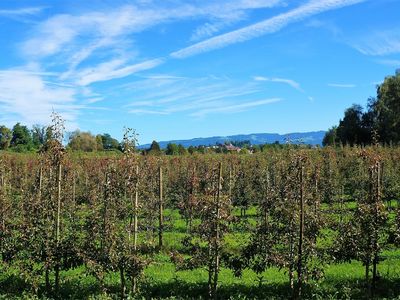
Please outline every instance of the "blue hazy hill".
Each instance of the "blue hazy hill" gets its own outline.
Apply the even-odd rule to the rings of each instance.
[[[161,148],[166,148],[167,144],[170,143],[180,144],[185,147],[194,146],[200,146],[202,145],[207,146],[219,144],[224,144],[225,142],[242,141],[250,141],[251,144],[255,145],[278,142],[282,144],[287,142],[289,140],[291,143],[296,144],[322,145],[322,141],[326,131],[315,131],[313,132],[306,132],[302,133],[300,132],[284,134],[270,133],[241,134],[237,135],[225,136],[204,137],[182,140],[178,140],[162,141],[158,142]],[[150,147],[150,144],[144,144],[138,148],[146,148]]]

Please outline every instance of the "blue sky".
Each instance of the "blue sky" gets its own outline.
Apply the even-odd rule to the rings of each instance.
[[[61,113],[67,121],[67,130],[79,129],[96,133],[109,133],[120,140],[124,126],[135,128],[139,134],[139,143],[144,144],[152,141],[236,134],[270,132],[285,133],[299,131],[324,130],[338,123],[345,109],[353,103],[366,104],[369,97],[376,95],[376,85],[400,67],[400,1],[396,0],[128,0],[79,1],[72,0],[0,0],[0,124],[11,126],[18,121],[28,125],[49,123],[49,117],[53,109]]]

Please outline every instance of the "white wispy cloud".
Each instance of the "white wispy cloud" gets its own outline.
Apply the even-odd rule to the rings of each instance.
[[[280,5],[286,5],[282,0],[236,0],[223,3],[220,1],[217,3],[212,3],[203,8],[203,12],[207,12],[212,16],[211,20],[197,27],[194,31],[190,39],[192,41],[196,41],[207,38],[224,29],[238,22],[248,18],[248,12],[257,9],[262,9],[274,7]]]
[[[303,89],[302,89],[300,84],[297,82],[291,79],[282,78],[272,77],[272,78],[260,76],[255,76],[252,78],[256,81],[262,81],[279,83],[283,83],[288,85],[295,89],[300,91],[303,92]]]
[[[222,3],[214,0],[207,2],[193,2],[177,1],[173,4],[165,2],[155,4],[151,1],[115,7],[107,10],[76,14],[57,14],[43,21],[34,27],[32,31],[32,36],[21,44],[21,52],[28,60],[45,61],[51,57],[51,66],[60,66],[66,70],[60,75],[60,80],[76,83],[80,85],[89,85],[98,81],[104,81],[116,78],[125,77],[135,73],[153,68],[162,63],[161,59],[151,59],[140,61],[137,57],[139,56],[138,45],[133,42],[133,36],[159,24],[196,18],[208,22],[225,24],[239,20],[250,10],[271,7],[282,4],[284,0],[234,0]],[[87,62],[84,68],[80,67],[86,61],[92,61],[88,66]],[[93,61],[99,60],[103,62],[93,65]]]
[[[175,58],[183,58],[220,48],[233,44],[246,41],[260,36],[277,32],[289,24],[303,20],[311,16],[324,12],[366,1],[364,0],[314,0],[308,2],[308,3],[290,11],[271,18],[249,26],[214,37],[190,46],[172,53],[171,56]]]
[[[132,114],[136,114],[141,115],[145,114],[160,115],[167,115],[168,113],[169,112],[159,111],[152,110],[140,109],[134,109],[127,111]]]
[[[71,88],[55,86],[46,84],[41,76],[28,72],[25,73],[21,71],[16,72],[4,70],[0,71],[0,115],[14,115],[19,117],[17,119],[26,124],[30,125],[38,123],[47,124],[51,113],[53,109],[61,113],[63,117],[71,121],[75,120],[78,109],[75,102],[76,90]]]
[[[262,90],[253,83],[244,83],[238,84],[232,80],[227,80],[208,77],[203,78],[192,78],[169,80],[170,81],[160,80],[147,80],[136,82],[134,86],[141,88],[131,88],[128,90],[138,94],[137,99],[129,105],[137,106],[138,103],[147,106],[151,104],[161,106],[170,112],[175,111],[187,110],[189,106],[209,103],[221,100],[254,94]],[[175,104],[175,107],[170,106]]]
[[[272,99],[256,100],[258,101],[246,102],[244,103],[225,106],[223,106],[216,108],[206,109],[202,109],[191,114],[191,116],[198,117],[202,117],[209,114],[222,113],[235,113],[242,112],[250,108],[261,106],[274,103],[281,101],[281,99],[279,98],[270,98]]]
[[[122,40],[117,38],[140,32],[157,25],[168,22],[195,18],[202,19],[216,20],[222,22],[232,21],[241,17],[246,10],[270,7],[280,4],[283,0],[233,0],[223,3],[217,1],[193,3],[179,2],[173,6],[169,5],[154,5],[150,2],[140,8],[134,5],[125,5],[105,11],[99,11],[74,15],[70,14],[62,14],[56,15],[41,23],[35,29],[35,34],[23,44],[22,49],[25,54],[40,57],[54,55],[61,52],[71,55],[74,64],[78,64],[97,49],[107,47],[116,47]],[[85,45],[84,51],[82,45],[82,40]],[[73,41],[78,47],[72,46]]]
[[[0,70],[0,76],[6,77],[7,76],[29,75],[44,76],[58,76],[59,74],[55,72],[36,71],[32,70],[16,69],[11,69],[9,70]]]
[[[155,59],[142,62],[134,64],[121,66],[124,64],[124,60],[116,59],[109,62],[102,63],[97,66],[85,69],[77,72],[74,76],[77,80],[78,85],[86,86],[92,83],[101,81],[105,81],[117,78],[125,77],[132,74],[142,71],[148,70],[158,66],[163,63],[163,59]]]
[[[392,59],[383,59],[376,61],[381,64],[393,67],[400,67],[400,60]]]
[[[11,17],[9,18],[28,16],[32,16],[40,13],[46,8],[44,7],[24,7],[26,8],[10,9],[0,9],[0,17]]]
[[[347,84],[339,83],[328,83],[328,86],[338,88],[354,88],[357,86],[354,84],[349,84],[345,83]]]
[[[334,36],[340,36],[338,35],[342,34],[342,30],[334,23],[331,21],[317,19],[313,19],[311,20],[305,24],[308,27],[314,28],[327,30],[329,32]]]
[[[217,22],[207,22],[204,24],[196,28],[191,37],[190,40],[194,42],[198,41],[204,38],[207,38],[213,35],[221,30],[230,24],[230,22],[226,21],[223,22],[221,21]]]
[[[382,56],[392,54],[400,53],[400,28],[393,28],[393,29],[370,32],[367,36],[355,40],[350,43],[354,48],[360,52],[365,55],[378,56]]]
[[[166,76],[157,75],[158,79],[146,79],[135,82],[129,85],[121,86],[118,91],[125,90],[125,93],[135,100],[124,107],[131,113],[139,115],[152,114],[158,114],[163,115],[177,113],[184,113],[191,116],[204,116],[214,112],[236,112],[248,110],[253,107],[267,104],[273,100],[261,100],[263,88],[261,83],[253,81],[242,82],[224,77],[214,76],[209,76],[201,78],[181,78],[177,76],[164,75]],[[274,102],[278,98],[273,98]]]

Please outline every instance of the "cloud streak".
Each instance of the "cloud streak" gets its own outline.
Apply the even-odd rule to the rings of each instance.
[[[339,88],[354,88],[357,86],[354,84],[350,84],[334,83],[328,83],[329,88],[330,87]]]
[[[275,33],[291,23],[298,22],[307,18],[308,17],[328,11],[355,4],[366,1],[364,0],[313,0],[304,5],[290,11],[271,18],[249,26],[224,34],[211,38],[175,52],[171,53],[171,57],[180,59],[228,46],[234,44],[242,42],[268,34]]]
[[[393,59],[381,59],[383,60],[378,60],[378,63],[389,66],[394,67],[400,67],[400,58],[399,60]]]
[[[184,78],[175,76],[163,75],[156,75],[151,77],[117,89],[118,91],[125,90],[121,96],[126,98],[125,94],[136,99],[124,107],[129,112],[138,115],[167,115],[175,113],[183,113],[189,116],[203,117],[214,112],[217,113],[232,113],[249,110],[254,107],[276,102],[278,98],[263,99],[263,88],[261,83],[252,81],[246,82],[240,82],[227,78],[211,76],[200,78]]]
[[[395,29],[376,31],[371,33],[367,36],[362,38],[358,41],[354,43],[352,43],[354,48],[364,55],[375,56],[381,56],[393,54],[400,53],[400,28],[395,28]]]
[[[15,71],[6,71],[2,70],[0,73],[0,117],[12,115],[18,116],[17,119],[26,124],[30,125],[38,123],[44,124],[48,123],[50,115],[53,109],[59,111],[67,120],[71,121],[75,120],[78,109],[75,102],[76,90],[71,88],[49,85],[43,80],[41,76],[29,72]]]
[[[77,78],[77,84],[82,86],[86,86],[96,82],[105,81],[109,80],[128,76],[135,73],[151,69],[162,64],[164,62],[163,59],[156,59],[145,61],[140,63],[123,66],[124,60],[116,59],[109,62],[103,63],[95,67],[88,68],[83,70],[76,73],[73,77]]]
[[[284,78],[279,78],[275,77],[271,78],[260,76],[255,76],[253,79],[256,81],[261,81],[270,82],[281,83],[286,84],[299,91],[304,92],[299,83],[293,80]]]
[[[244,103],[225,106],[217,107],[219,108],[203,109],[198,111],[191,114],[191,116],[196,117],[202,117],[208,114],[221,113],[235,113],[242,112],[250,108],[261,106],[278,102],[282,100],[283,99],[277,98],[270,98],[272,99],[256,100],[258,101],[246,102]]]
[[[45,8],[46,7],[25,7],[27,8],[11,9],[0,9],[0,17],[16,17],[31,16],[36,15],[42,12]]]

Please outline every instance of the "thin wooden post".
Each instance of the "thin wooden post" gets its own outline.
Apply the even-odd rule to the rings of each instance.
[[[163,173],[161,165],[159,168],[159,226],[158,230],[159,248],[160,250],[163,246]]]
[[[217,299],[218,279],[220,265],[219,267],[219,259],[220,229],[220,201],[222,189],[222,164],[220,161],[219,165],[218,176],[218,184],[216,202],[216,215],[215,213],[216,221],[215,235],[214,258],[215,262],[214,264],[213,293],[214,299]]]
[[[62,170],[62,166],[61,162],[58,162],[58,167],[57,188],[57,208],[56,229],[56,248],[57,253],[59,251],[60,237],[61,207],[61,188]],[[57,257],[55,268],[55,293],[57,298],[59,298],[59,284],[60,280],[59,276],[60,268],[60,262],[58,258]]]
[[[297,271],[298,279],[297,286],[297,296],[300,300],[301,297],[303,280],[303,249],[304,227],[304,178],[303,180],[304,174],[304,168],[302,163],[301,161],[300,178],[300,213],[299,236],[298,252]]]
[[[134,229],[133,233],[134,237],[133,236],[134,243],[133,248],[136,253],[137,248],[137,244],[138,226],[138,199],[139,173],[139,167],[137,164],[136,169],[136,173],[135,192],[134,211]]]

